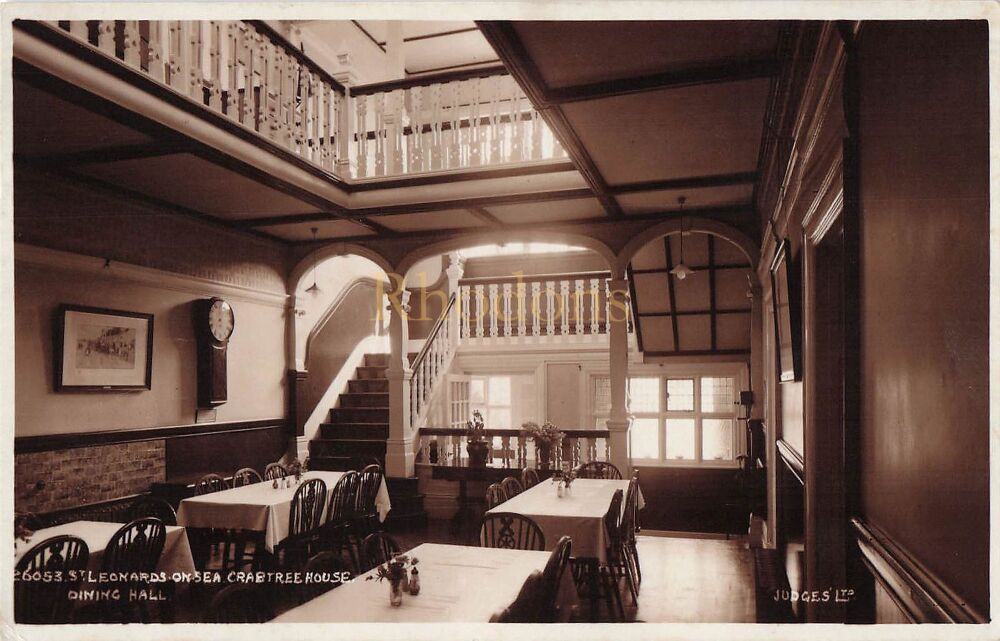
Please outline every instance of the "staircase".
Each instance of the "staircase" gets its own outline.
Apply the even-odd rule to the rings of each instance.
[[[328,421],[321,424],[318,435],[309,442],[310,469],[335,471],[358,470],[371,463],[378,463],[385,470],[386,443],[389,433],[389,399],[387,374],[388,354],[365,354],[363,365],[358,367],[352,380],[348,381],[348,391],[340,395],[336,406],[330,410]],[[418,493],[416,479],[398,479],[386,478],[392,507],[386,523],[387,527],[427,521],[423,507],[423,495]]]

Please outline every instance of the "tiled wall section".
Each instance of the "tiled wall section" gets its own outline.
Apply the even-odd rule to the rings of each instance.
[[[156,440],[84,447],[50,451],[23,453],[15,455],[15,511],[41,513],[114,499],[149,491],[151,483],[165,481],[165,440]],[[35,488],[38,481],[45,483],[43,488]]]

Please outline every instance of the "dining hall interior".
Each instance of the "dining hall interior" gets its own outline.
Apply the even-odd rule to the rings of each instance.
[[[13,408],[14,582],[5,586],[17,624],[309,622],[680,623],[987,623],[990,597],[989,422],[989,25],[987,20],[274,20],[18,19],[11,25],[12,265]]]

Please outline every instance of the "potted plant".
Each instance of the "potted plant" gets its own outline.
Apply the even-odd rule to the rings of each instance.
[[[538,455],[537,466],[542,469],[548,469],[551,461],[553,450],[560,445],[564,436],[563,432],[559,431],[551,422],[547,421],[540,427],[536,422],[530,421],[522,424],[524,430],[523,434],[534,441]]]
[[[490,446],[486,441],[485,426],[481,412],[477,410],[473,412],[472,419],[467,422],[466,434],[467,440],[467,450],[469,457],[469,465],[472,467],[485,467],[489,456]]]

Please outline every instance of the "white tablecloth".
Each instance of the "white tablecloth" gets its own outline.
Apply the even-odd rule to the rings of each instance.
[[[15,540],[15,565],[24,554],[35,545],[55,536],[68,535],[79,537],[85,541],[89,549],[88,570],[99,571],[104,551],[111,538],[124,524],[92,521],[75,521],[60,525],[35,531],[27,543],[20,540]],[[166,526],[165,544],[156,570],[169,573],[178,572],[194,572],[195,568],[188,539],[184,527]]]
[[[409,622],[487,622],[493,614],[502,610],[513,602],[527,577],[535,570],[543,570],[549,556],[548,552],[524,551],[424,543],[406,553],[417,558],[422,591],[416,597],[403,593],[403,604],[397,608],[389,606],[389,583],[365,579],[371,572],[326,593],[277,617],[274,621],[299,623],[346,622],[373,622],[386,623]],[[568,566],[560,586],[557,602],[567,610],[577,599]]]
[[[545,537],[546,548],[551,550],[563,535],[572,536],[572,556],[580,558],[596,558],[602,562],[606,561],[606,541],[603,519],[608,510],[615,490],[620,489],[626,494],[629,482],[625,480],[581,479],[572,482],[570,493],[561,498],[557,497],[557,485],[550,481],[543,481],[513,498],[492,508],[488,513],[511,512],[529,517],[539,525]],[[640,490],[638,498],[638,507],[643,508],[644,500]],[[622,508],[625,503],[623,495]]]
[[[291,502],[298,487],[293,482],[291,487],[274,489],[270,480],[241,487],[183,499],[177,513],[178,524],[188,527],[228,529],[241,529],[265,532],[265,547],[270,550],[287,537]],[[302,481],[314,478],[321,478],[327,486],[327,501],[337,482],[345,473],[326,471],[310,471],[303,474]],[[380,520],[384,520],[391,508],[387,487],[383,478],[376,500]]]

